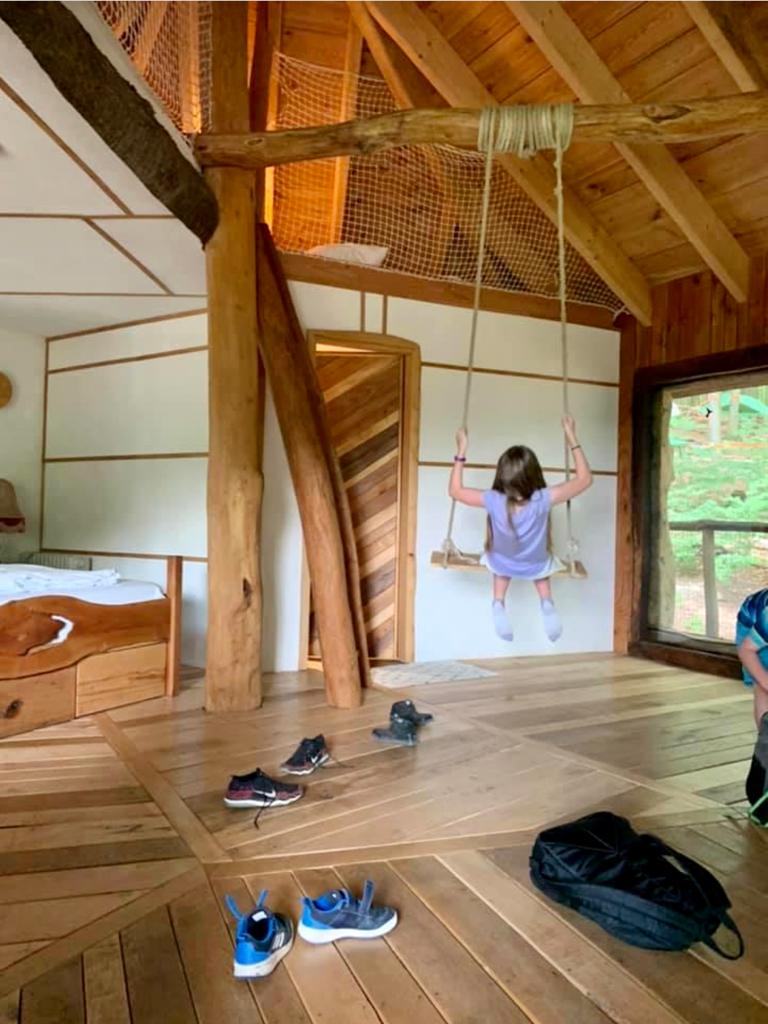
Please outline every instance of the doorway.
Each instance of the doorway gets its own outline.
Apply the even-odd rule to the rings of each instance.
[[[389,336],[359,332],[313,332],[309,335],[327,412],[331,438],[336,451],[350,507],[356,541],[369,657],[374,661],[411,661],[413,657],[413,610],[415,583],[415,548],[420,376],[419,345]],[[309,593],[307,655],[312,661],[322,657]]]

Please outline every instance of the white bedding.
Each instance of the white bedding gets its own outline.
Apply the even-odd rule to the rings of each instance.
[[[16,600],[45,596],[65,596],[96,604],[107,605],[125,605],[164,598],[163,590],[153,583],[121,579],[115,570],[84,572],[72,570],[59,570],[28,565],[0,565],[0,605]]]

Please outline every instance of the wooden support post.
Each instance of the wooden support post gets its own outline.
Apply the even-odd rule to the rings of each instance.
[[[219,205],[219,226],[206,248],[209,336],[208,576],[208,629],[206,683],[206,707],[211,710],[247,710],[261,705],[261,614],[260,531],[262,486],[260,447],[254,231],[255,215],[255,184],[253,174],[241,170],[219,169],[206,173]],[[216,130],[249,130],[247,47],[247,3],[239,2],[212,5],[212,118]]]
[[[706,528],[702,532],[702,553],[705,611],[705,633],[708,638],[717,638],[719,634],[719,613],[715,559],[714,529]]]
[[[166,671],[166,696],[173,696],[178,693],[180,683],[181,649],[182,605],[183,600],[182,587],[183,559],[179,556],[170,556],[167,561],[166,595],[170,602],[170,629],[167,644]]]
[[[309,348],[294,311],[278,255],[267,226],[259,225],[256,230],[257,302],[261,348],[290,467],[302,522],[322,652],[327,699],[333,706],[351,708],[361,704],[361,686],[368,683],[369,672],[356,551],[350,515],[340,471],[331,442],[323,397],[316,377]]]

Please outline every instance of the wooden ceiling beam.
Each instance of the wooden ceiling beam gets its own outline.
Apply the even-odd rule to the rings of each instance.
[[[756,5],[728,2],[705,2],[701,0],[690,0],[683,3],[688,13],[738,87],[745,92],[768,89],[768,41],[765,34],[768,26],[763,24],[762,29],[753,22]]]
[[[476,149],[481,108],[414,109],[336,124],[261,132],[233,134],[204,134],[197,137],[195,148],[201,166],[227,165],[253,169],[338,156],[370,153],[380,149],[409,145],[440,144]],[[743,134],[768,133],[768,91],[734,96],[648,104],[619,104],[575,105],[574,110],[574,139],[580,142],[684,142]]]
[[[707,200],[668,149],[662,146],[617,143],[616,148],[682,233],[738,302],[746,301],[749,284],[749,257]],[[559,3],[531,2],[527,0],[506,0],[506,4],[556,71],[584,103],[631,103],[631,99],[618,81]]]
[[[412,2],[368,2],[367,7],[382,27],[452,107],[496,105],[496,100],[424,13]],[[648,282],[576,194],[566,188],[565,234],[571,244],[642,323],[649,323],[651,318],[651,294]],[[525,160],[509,154],[498,156],[499,163],[521,188],[551,220],[556,221],[555,173],[547,159],[541,155]]]

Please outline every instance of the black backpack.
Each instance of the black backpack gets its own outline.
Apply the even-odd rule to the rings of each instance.
[[[636,947],[661,950],[684,950],[701,941],[727,959],[737,960],[744,952],[744,943],[737,927],[728,914],[731,904],[723,888],[711,872],[650,834],[638,835],[627,820],[607,812],[598,812],[541,833],[536,840],[530,859],[531,878],[536,887],[555,901],[573,909],[601,925],[608,932]],[[711,936],[724,924],[738,938],[738,951],[734,954],[722,951]]]

